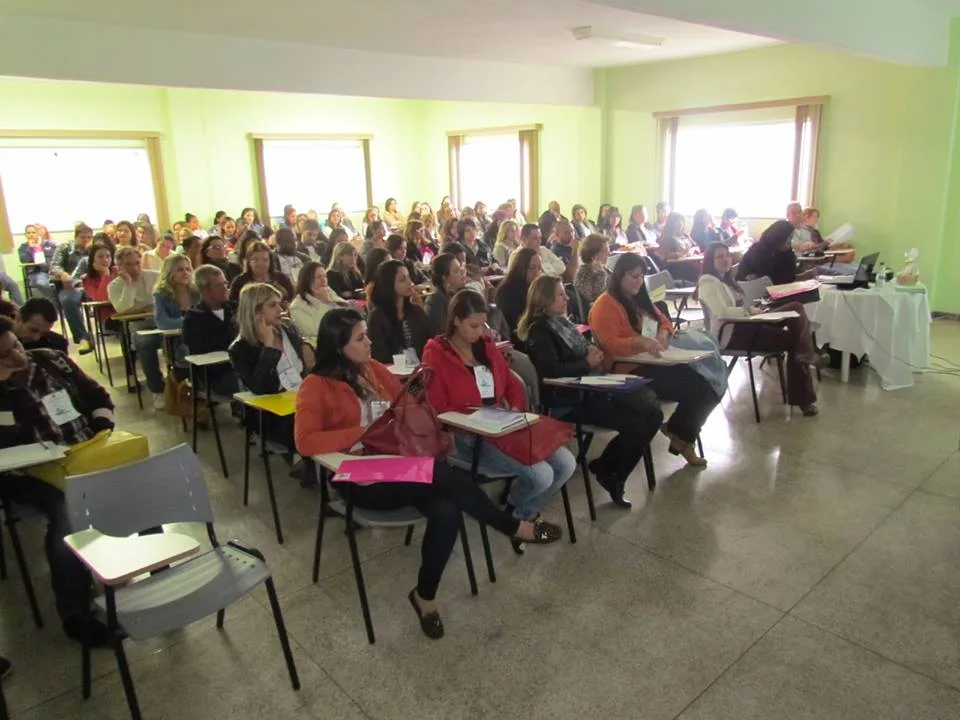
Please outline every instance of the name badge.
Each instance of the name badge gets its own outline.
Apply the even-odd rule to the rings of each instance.
[[[482,400],[491,400],[495,398],[495,388],[493,375],[488,367],[481,365],[474,366],[474,373],[477,386],[480,396]]]
[[[414,368],[419,365],[419,359],[416,350],[413,348],[405,348],[403,352],[405,357],[405,363],[407,367]]]
[[[390,408],[390,402],[376,400],[371,402],[370,408],[371,416],[371,423],[375,422]]]
[[[33,250],[33,262],[38,264],[46,262],[45,253],[41,250]]]
[[[655,319],[644,316],[643,319],[642,330],[642,334],[647,337],[656,338],[660,328],[658,323]]]
[[[50,418],[58,425],[62,425],[75,420],[80,417],[80,414],[75,408],[66,390],[60,390],[42,398],[42,402]]]

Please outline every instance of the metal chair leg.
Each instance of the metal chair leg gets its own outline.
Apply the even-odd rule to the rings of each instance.
[[[597,521],[597,516],[590,478],[590,474],[587,461],[587,453],[592,442],[593,436],[588,434],[583,433],[578,423],[577,427],[578,453],[578,462],[583,476],[590,517],[592,521]]]
[[[199,404],[198,389],[193,364],[190,367],[190,377],[192,393],[192,419],[193,423],[192,432],[192,448],[195,455],[197,451],[198,431],[198,408]]]
[[[647,478],[648,491],[654,491],[656,487],[656,479],[654,466],[651,449],[648,447],[643,456],[643,460],[646,478]],[[701,447],[701,454],[702,452],[702,445]]]
[[[250,447],[251,445],[251,431],[249,426],[246,408],[244,406],[243,415],[243,419],[245,432],[244,447],[244,473],[243,496],[243,505],[248,506],[249,484]]]
[[[374,644],[375,638],[369,606],[367,597],[352,519],[352,512],[348,510],[346,521],[347,523],[347,532],[351,556],[362,613],[369,643]]]
[[[224,625],[225,615],[225,609],[221,609],[217,612],[217,616],[216,625],[217,629],[223,629]]]
[[[462,513],[461,512],[459,519],[461,541],[466,565],[471,592],[475,597],[478,593],[478,588],[472,556],[465,523]]]
[[[484,551],[486,564],[487,565],[489,582],[496,583],[496,576],[487,528],[485,524],[481,522],[479,525],[480,529],[482,543]]]
[[[313,569],[312,580],[314,584],[318,582],[321,553],[325,522],[325,507],[321,505],[318,521],[313,562]]]
[[[407,526],[404,539],[404,545],[409,546],[412,541],[414,529],[414,525],[410,524],[412,525]]]
[[[224,478],[228,478],[229,476],[221,439],[219,432],[218,422],[216,416],[216,407],[210,399],[208,390],[207,405],[212,424]]]
[[[701,437],[698,433],[697,439],[696,439],[699,455],[702,458],[706,457],[705,456],[704,450]]]
[[[561,489],[561,493],[570,540],[571,545],[576,543],[576,534],[572,510],[566,485],[565,483]]]
[[[280,545],[284,542],[275,493],[274,485],[270,466],[269,455],[264,442],[263,453],[263,459],[266,477],[266,481],[268,492],[275,528],[277,540]]]
[[[783,354],[777,354],[776,359],[782,399],[784,404],[788,404],[786,377],[783,359]]]
[[[265,582],[266,587],[278,635],[286,664],[292,687],[296,691],[300,689],[300,682],[295,662],[291,650],[287,631],[283,620],[282,613],[277,596],[272,577],[268,577]]]
[[[8,574],[6,560],[4,539],[2,531],[0,531],[0,580],[8,580]],[[6,511],[5,506],[1,508],[5,515]]]
[[[132,720],[141,720],[142,718],[136,693],[123,647],[122,643],[122,639],[119,635],[115,635],[111,640],[113,647]]]
[[[41,630],[44,625],[27,564],[17,530],[15,526],[17,521],[6,508],[5,512],[7,529],[10,535],[15,557],[36,627]]]
[[[750,383],[756,422],[759,424],[761,422],[760,417],[757,394],[755,384],[754,369],[752,363],[752,357],[748,355],[746,359],[748,367]]]

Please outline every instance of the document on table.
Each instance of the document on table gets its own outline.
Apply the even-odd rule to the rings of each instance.
[[[660,353],[660,357],[656,357],[648,353],[639,353],[632,356],[615,358],[616,361],[627,362],[632,362],[640,364],[659,365],[675,365],[688,364],[710,356],[713,352],[701,350],[690,350],[673,347],[669,347]]]
[[[738,318],[733,322],[775,322],[799,317],[799,313],[792,311],[781,311],[777,312],[767,312]]]
[[[63,448],[49,443],[33,443],[7,448],[0,450],[0,472],[24,468],[55,460],[62,459],[65,455]]]

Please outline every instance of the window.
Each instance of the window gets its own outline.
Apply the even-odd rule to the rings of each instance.
[[[511,198],[516,199],[522,212],[529,217],[537,215],[539,200],[539,125],[525,128],[507,128],[447,133],[450,159],[451,196],[458,207],[474,206],[478,201],[494,207]]]
[[[300,213],[313,208],[321,214],[321,220],[335,201],[347,214],[362,214],[372,202],[369,166],[369,138],[292,137],[288,138],[263,137],[253,137],[258,167],[260,202],[271,218],[281,219],[284,205],[293,205]]]
[[[661,175],[663,195],[677,212],[690,216],[702,207],[716,214],[726,207],[735,207],[742,217],[769,218],[782,217],[787,203],[794,200],[806,205],[814,204],[816,184],[816,161],[821,103],[793,105],[791,100],[762,107],[734,107],[714,110],[708,109],[658,115],[661,125]]]
[[[158,216],[158,196],[154,182],[156,138],[137,140],[50,138],[4,138],[0,135],[0,178],[3,207],[7,219],[5,245],[12,240],[10,232],[19,234],[28,223],[42,223],[52,232],[71,232],[79,220],[98,227],[105,219],[134,221],[139,213],[146,213],[156,222],[166,222],[166,207]]]

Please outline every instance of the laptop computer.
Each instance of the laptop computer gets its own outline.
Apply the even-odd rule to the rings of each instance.
[[[869,286],[869,280],[879,257],[879,253],[873,253],[862,258],[854,275],[836,276],[823,276],[819,277],[819,281],[823,284],[830,285],[841,290],[849,290],[861,287],[865,288]]]

